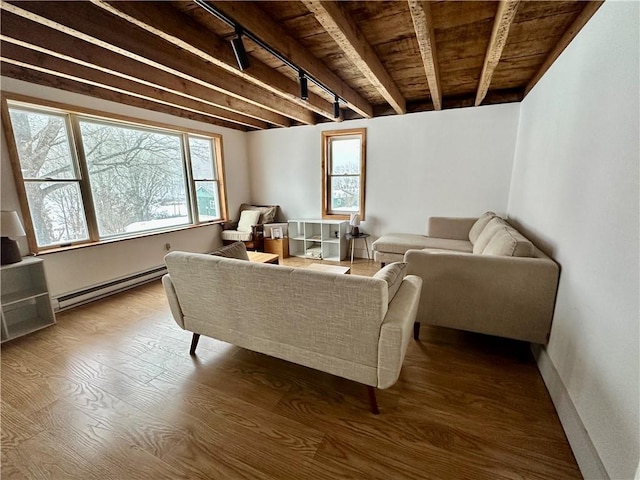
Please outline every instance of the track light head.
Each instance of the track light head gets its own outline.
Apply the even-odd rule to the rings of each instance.
[[[249,59],[244,46],[242,36],[242,29],[236,29],[236,36],[231,39],[231,43],[232,47],[239,69],[242,71],[249,67]]]
[[[299,71],[300,89],[300,96],[302,100],[308,100],[308,82],[307,78],[305,74],[302,70]]]
[[[340,115],[339,98],[338,96],[335,96],[334,105],[334,118],[339,118]]]

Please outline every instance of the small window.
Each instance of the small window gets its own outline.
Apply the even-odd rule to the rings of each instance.
[[[326,131],[322,133],[323,199],[322,213],[324,218],[341,218],[348,219],[352,213],[358,213],[364,221],[366,134],[366,129],[353,129],[350,130]]]

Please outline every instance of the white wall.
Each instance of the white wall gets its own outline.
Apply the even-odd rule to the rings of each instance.
[[[632,479],[639,463],[640,442],[639,405],[639,186],[639,24],[639,7],[637,2],[606,2],[521,105],[520,122],[508,214],[526,226],[536,239],[548,247],[562,269],[553,327],[547,351],[579,416],[609,476],[615,479]],[[586,478],[601,478],[601,474],[584,463],[580,465]],[[582,452],[575,451],[580,463]]]
[[[506,213],[520,104],[505,104],[484,107],[410,114],[347,122],[340,124],[327,123],[319,125],[247,133],[251,181],[252,200],[257,203],[282,205],[286,218],[319,218],[321,214],[321,130],[367,127],[366,190],[366,219],[361,228],[375,236],[393,231],[423,233],[429,216],[475,216],[489,209]]]
[[[56,296],[153,268],[163,264],[163,257],[166,253],[165,244],[170,242],[173,250],[210,251],[219,239],[219,226],[208,226],[103,245],[43,255],[47,277],[52,295]],[[232,217],[240,205],[250,197],[245,133],[239,131],[154,112],[51,88],[2,77],[1,86],[3,92],[10,92],[105,112],[109,112],[134,118],[222,134],[229,207]],[[4,129],[1,127],[1,208],[5,210],[20,210],[9,158]],[[25,239],[21,239],[20,243],[23,254],[29,253]]]

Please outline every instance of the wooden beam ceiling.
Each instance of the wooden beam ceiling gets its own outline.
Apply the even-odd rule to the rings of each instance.
[[[118,1],[106,2],[98,0],[91,0],[95,5],[207,61],[233,75],[257,85],[281,97],[310,109],[332,121],[340,121],[342,117],[334,118],[333,104],[310,91],[306,101],[300,98],[299,84],[254,58],[250,62],[250,67],[243,71],[239,70],[229,42],[211,33],[203,36],[201,28],[194,24],[192,18],[180,12],[167,3],[159,2],[126,2]]]
[[[254,85],[238,82],[237,77],[228,73],[193,55],[185,55],[183,50],[137,28],[131,28],[129,23],[114,17],[105,11],[85,2],[73,2],[73,12],[59,6],[60,2],[17,2],[18,5],[2,2],[2,8],[33,21],[110,50],[154,68],[162,69],[176,76],[252,104],[265,111],[263,120],[282,126],[290,126],[287,116],[306,124],[315,124],[314,114],[305,108],[287,101]]]
[[[442,94],[435,37],[434,26],[431,10],[431,5],[429,1],[408,0],[408,3],[424,67],[431,98],[435,110],[442,110]]]
[[[270,46],[283,54],[286,58],[322,83],[341,98],[346,101],[350,108],[356,111],[366,118],[371,118],[373,114],[373,109],[370,103],[368,102],[351,88],[303,46],[280,25],[272,20],[259,6],[251,2],[210,1],[213,5],[240,24]]]
[[[486,53],[475,101],[475,106],[479,106],[485,97],[489,89],[494,71],[500,60],[501,55],[509,34],[520,0],[501,0],[499,4],[494,23],[490,41]]]
[[[44,49],[39,49],[27,44],[19,45],[15,43],[10,43],[3,37],[0,49],[2,61],[18,66],[31,69],[36,71],[117,92],[142,99],[153,104],[162,104],[175,109],[182,109],[205,116],[221,120],[229,120],[240,125],[257,129],[268,129],[268,124],[252,118],[226,111],[220,108],[164,90],[159,89],[151,85],[144,85],[133,79],[116,74],[110,73],[61,58]]]
[[[322,2],[318,0],[302,0],[303,4],[312,12],[318,21],[334,40],[347,57],[362,73],[399,115],[406,113],[406,100],[369,43],[355,25],[342,10],[338,2]]]
[[[43,86],[94,97],[124,105],[126,105],[149,110],[149,102],[141,98],[135,97],[129,94],[101,88],[96,86],[35,70],[32,66],[20,66],[4,61],[0,64],[0,74],[6,77],[13,78]],[[181,109],[171,107],[159,103],[154,105],[154,111],[213,125],[239,130],[246,131],[247,129],[235,123],[218,120],[208,116]],[[44,100],[37,99],[39,104],[48,104]]]

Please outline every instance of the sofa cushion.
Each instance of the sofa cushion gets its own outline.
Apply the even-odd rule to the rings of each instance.
[[[428,247],[426,245],[428,237],[417,234],[392,233],[390,234],[386,234],[377,239],[373,244],[372,247],[374,251],[403,254],[410,249],[419,249]]]
[[[447,239],[443,238],[427,237],[424,248],[444,250],[463,252],[472,253],[472,245],[469,241],[463,240]]]
[[[241,232],[251,232],[253,225],[257,225],[260,216],[260,212],[256,210],[245,210],[241,212],[240,219],[238,223],[237,230]]]
[[[533,244],[516,230],[514,228],[505,226],[496,232],[483,251],[481,255],[493,255],[519,257],[532,257],[534,253]]]
[[[401,262],[395,262],[387,265],[374,274],[373,278],[381,279],[386,281],[388,286],[388,302],[391,302],[398,290],[406,274],[407,267],[407,263]]]
[[[240,207],[240,214],[246,210],[254,210],[260,212],[260,216],[256,224],[260,224],[271,223],[275,222],[275,219],[277,211],[277,206],[258,206],[246,204],[242,203]]]
[[[492,218],[496,217],[496,213],[488,211],[478,218],[478,219],[471,228],[468,236],[471,244],[475,244],[479,236]]]
[[[241,232],[234,230],[223,230],[221,233],[221,238],[226,241],[243,242],[252,240],[253,235],[251,231],[247,232]]]
[[[239,241],[232,244],[222,247],[215,251],[211,252],[211,255],[229,258],[232,258],[244,260],[249,260],[245,244]]]
[[[479,235],[476,241],[473,245],[472,252],[475,254],[482,254],[482,253],[493,237],[500,229],[505,227],[505,223],[501,218],[496,216],[491,219]]]

